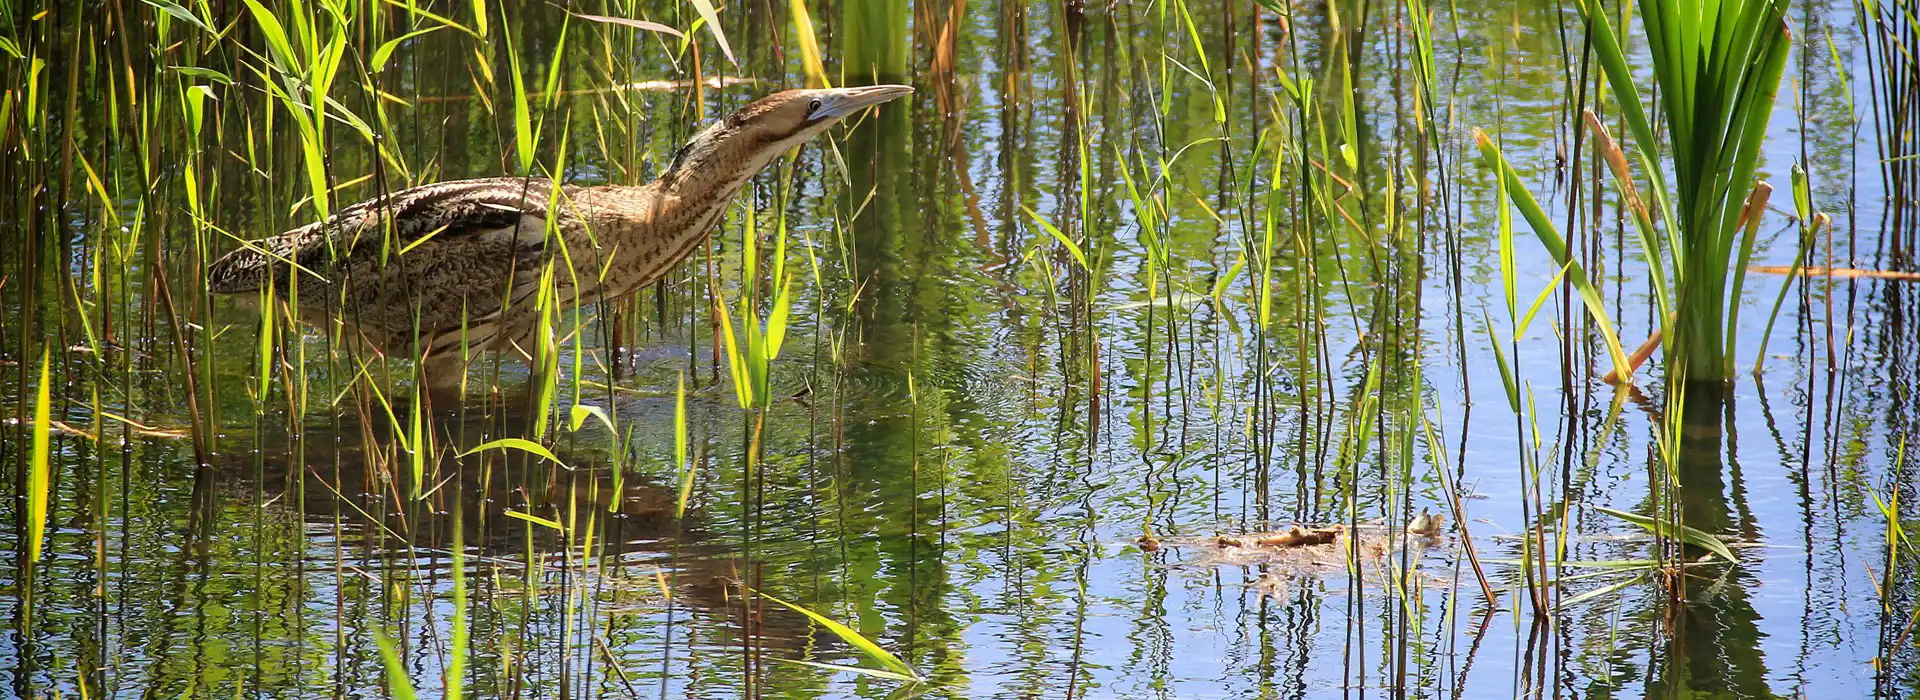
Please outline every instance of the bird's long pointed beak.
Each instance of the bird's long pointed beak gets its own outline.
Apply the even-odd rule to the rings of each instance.
[[[812,119],[820,119],[843,118],[852,115],[865,108],[896,99],[912,93],[914,89],[910,86],[893,84],[832,89],[829,94],[821,98],[821,105],[810,115]]]

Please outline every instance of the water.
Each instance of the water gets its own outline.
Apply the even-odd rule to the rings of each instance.
[[[1434,20],[1443,123],[1416,120],[1405,6],[1296,7],[1287,21],[1249,6],[1187,7],[1124,4],[1094,8],[978,2],[917,4],[902,41],[915,96],[803,150],[789,179],[764,175],[751,195],[766,258],[782,200],[797,302],[765,412],[739,409],[708,318],[708,269],[730,301],[743,294],[742,209],[663,289],[594,316],[564,346],[549,445],[564,466],[483,442],[536,435],[528,372],[514,360],[477,363],[465,404],[415,413],[406,362],[353,357],[311,325],[279,336],[269,393],[259,399],[259,309],[193,288],[201,260],[237,245],[205,224],[251,239],[311,220],[300,135],[234,43],[263,46],[244,7],[218,7],[219,40],[139,6],[140,23],[68,8],[12,24],[49,67],[39,78],[49,119],[6,137],[8,255],[0,269],[0,390],[9,420],[0,467],[23,494],[40,347],[53,347],[53,462],[45,552],[28,582],[17,563],[0,575],[0,676],[15,695],[361,697],[394,693],[380,638],[424,696],[442,696],[455,615],[453,546],[464,544],[469,697],[1906,697],[1920,691],[1912,626],[1914,551],[1888,524],[1913,521],[1914,285],[1862,277],[1793,285],[1769,336],[1766,316],[1787,277],[1750,275],[1737,337],[1742,368],[1768,343],[1762,371],[1686,403],[1674,505],[1693,526],[1736,542],[1740,565],[1702,564],[1675,574],[1595,565],[1668,553],[1602,507],[1647,514],[1666,496],[1657,442],[1668,389],[1655,364],[1622,393],[1598,381],[1609,361],[1571,294],[1548,297],[1523,336],[1509,342],[1492,191],[1469,134],[1492,131],[1558,219],[1599,192],[1604,211],[1581,236],[1629,350],[1653,325],[1646,269],[1590,156],[1558,170],[1555,156],[1573,151],[1567,80],[1579,72],[1577,13],[1523,2],[1441,8]],[[487,42],[447,29],[398,45],[372,100],[353,66],[330,94],[355,115],[383,114],[384,160],[341,119],[330,126],[327,165],[345,203],[377,192],[376,164],[396,183],[518,173],[511,76],[517,60],[530,94],[538,162],[580,183],[643,181],[697,125],[801,75],[787,9],[747,3],[721,13],[748,86],[612,93],[607,84],[687,77],[696,63],[649,33],[573,20],[549,4],[494,9]],[[1795,255],[1786,170],[1804,157],[1816,207],[1837,221],[1815,264],[1892,270],[1865,58],[1850,4],[1794,7],[1795,53],[1761,170],[1778,188],[1755,264],[1789,265]],[[1220,549],[1214,534],[1343,522],[1370,533],[1351,570],[1337,551],[1282,562]],[[918,684],[793,662],[884,668],[879,660],[792,610],[757,590],[847,624],[927,677]],[[1515,244],[1519,312],[1554,281],[1558,269],[1524,229]],[[356,7],[350,41],[364,57],[408,28],[405,9]],[[679,519],[673,392],[689,380],[692,512]],[[830,69],[877,38],[836,36],[861,8],[813,6]],[[693,26],[691,7],[643,3],[574,10]],[[1262,330],[1257,261],[1271,212],[1275,235],[1268,325]],[[1450,517],[1438,540],[1386,531],[1423,507]],[[8,548],[24,558],[25,497],[0,501]],[[178,104],[186,83],[210,86],[202,137]],[[1037,214],[1084,243],[1094,275],[1033,221]],[[1274,66],[1313,90],[1314,121],[1286,97]],[[700,66],[733,73],[702,28]],[[1499,362],[1515,367],[1523,409],[1509,407]],[[1530,528],[1553,544],[1543,590]],[[620,434],[586,414],[569,430],[575,403],[606,410]],[[167,66],[201,65],[234,77],[232,86]],[[1163,209],[1149,217],[1128,194],[1128,178]],[[430,7],[477,32],[469,6]]]

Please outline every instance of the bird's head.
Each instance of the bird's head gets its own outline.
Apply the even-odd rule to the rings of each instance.
[[[870,107],[902,97],[913,92],[913,88],[903,85],[876,85],[859,87],[789,90],[764,97],[715,122],[689,141],[675,157],[665,178],[679,179],[691,176],[703,179],[715,177],[728,182],[744,182],[779,155],[788,151],[835,124]]]

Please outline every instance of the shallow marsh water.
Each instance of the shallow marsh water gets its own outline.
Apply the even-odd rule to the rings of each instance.
[[[455,609],[452,547],[462,543],[471,646],[463,688],[473,697],[1911,697],[1920,691],[1914,555],[1888,522],[1913,522],[1920,285],[1869,278],[1794,283],[1769,336],[1767,314],[1787,277],[1753,275],[1737,332],[1742,367],[1768,343],[1762,371],[1685,405],[1676,507],[1689,525],[1739,543],[1740,564],[1691,566],[1678,579],[1594,565],[1655,556],[1641,529],[1595,510],[1653,511],[1666,387],[1654,362],[1628,390],[1601,383],[1608,360],[1571,295],[1551,295],[1524,336],[1510,339],[1493,189],[1469,139],[1474,127],[1496,135],[1599,271],[1624,343],[1650,331],[1649,283],[1608,184],[1572,140],[1581,23],[1571,8],[1507,1],[1435,8],[1436,123],[1418,111],[1407,6],[1112,4],[945,1],[916,3],[900,18],[847,1],[812,6],[829,70],[854,74],[850,52],[891,62],[918,93],[803,149],[789,170],[763,176],[703,253],[658,290],[562,323],[562,378],[544,439],[562,464],[480,444],[539,433],[529,373],[516,361],[476,362],[466,402],[415,412],[407,362],[353,355],[312,325],[274,330],[272,376],[260,387],[260,308],[195,288],[209,256],[312,217],[300,135],[263,89],[261,30],[240,3],[204,5],[219,39],[146,5],[11,11],[11,37],[48,66],[34,75],[49,118],[7,125],[0,307],[5,546],[25,560],[27,465],[41,349],[52,348],[54,431],[47,540],[39,563],[0,572],[0,678],[16,696],[372,697],[396,692],[378,644],[382,635],[421,694],[442,697]],[[334,118],[324,165],[342,203],[415,181],[520,174],[512,78],[527,82],[536,166],[580,183],[644,181],[695,128],[765,92],[804,80],[789,6],[728,4],[720,19],[741,66],[729,66],[703,28],[697,60],[670,37],[579,19],[548,3],[496,5],[484,41],[467,2],[420,5],[463,24],[400,43],[372,81],[356,67],[330,95],[380,133],[386,156]],[[1911,270],[1879,170],[1866,54],[1850,4],[1795,5],[1796,50],[1761,171],[1781,188],[1795,162],[1811,172],[1813,204],[1837,223],[1809,264]],[[765,411],[739,408],[706,299],[765,279],[782,211],[797,301]],[[1401,523],[1423,507],[1452,516],[1442,539],[1312,568],[1219,556],[1210,536],[1304,523]],[[925,674],[917,684],[790,662],[878,667],[861,649],[755,590],[842,621]],[[419,25],[402,5],[346,3],[355,64]],[[1515,246],[1519,311],[1555,282],[1556,266],[1524,231]],[[1777,194],[1755,264],[1786,266],[1797,255],[1791,198]],[[675,386],[688,380],[692,509],[676,519]],[[691,3],[588,3],[573,11],[694,26]],[[694,70],[759,80],[707,89],[608,91],[611,84],[695,78]],[[1077,244],[1092,270],[1035,222],[1042,217]],[[199,136],[181,105],[205,85]],[[1500,363],[1511,363],[1522,409],[1510,407]],[[742,253],[751,208],[759,266]]]

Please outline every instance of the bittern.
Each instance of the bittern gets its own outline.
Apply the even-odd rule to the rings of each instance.
[[[1444,524],[1445,516],[1431,514],[1428,508],[1423,507],[1420,514],[1411,519],[1405,529],[1407,533],[1429,537],[1437,537]]]
[[[642,186],[559,186],[533,178],[492,178],[444,182],[406,189],[343,209],[327,219],[248,245],[215,261],[207,274],[214,293],[255,293],[272,281],[276,296],[296,298],[304,315],[340,320],[359,339],[388,354],[410,355],[418,349],[430,384],[441,388],[457,383],[464,369],[461,348],[532,351],[536,335],[550,332],[541,321],[537,294],[549,284],[562,307],[617,299],[656,282],[701,245],[740,189],[775,159],[843,119],[913,91],[902,84],[784,92],[761,98],[707,127],[683,146],[660,177]]]

